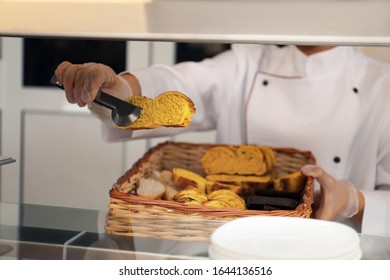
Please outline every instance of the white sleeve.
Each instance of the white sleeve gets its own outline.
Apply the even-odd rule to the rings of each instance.
[[[382,190],[368,191],[365,190],[361,191],[363,193],[365,200],[365,205],[362,226],[362,233],[366,234],[379,235],[385,235],[390,236],[390,189],[386,190]]]
[[[390,120],[388,120],[383,124],[381,139],[379,143],[377,160],[376,177],[376,186],[375,190],[361,190],[365,199],[365,203],[362,227],[362,233],[378,235],[386,235],[390,236],[390,140]]]

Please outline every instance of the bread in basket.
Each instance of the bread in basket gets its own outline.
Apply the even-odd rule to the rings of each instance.
[[[129,236],[139,236],[180,240],[208,240],[212,232],[223,223],[239,217],[258,215],[311,218],[312,210],[314,181],[312,177],[307,178],[305,187],[301,194],[300,203],[294,210],[247,210],[231,208],[218,208],[201,205],[187,205],[172,200],[154,199],[138,196],[135,192],[142,178],[151,178],[155,172],[182,168],[196,173],[202,176],[206,176],[201,160],[205,153],[212,148],[222,145],[208,144],[199,144],[179,142],[164,142],[148,150],[125,174],[120,177],[110,190],[110,196],[109,211],[106,222],[106,233]],[[303,151],[291,148],[272,148],[275,156],[274,172],[277,179],[298,171],[304,164],[314,164],[315,160],[310,151]]]

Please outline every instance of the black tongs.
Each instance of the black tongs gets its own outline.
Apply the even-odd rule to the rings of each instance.
[[[94,101],[99,104],[112,110],[112,114],[111,112],[113,122],[118,126],[127,126],[131,124],[141,115],[142,109],[134,105],[117,98],[104,92],[99,90]],[[64,89],[63,85],[58,82],[55,74],[51,79],[50,83],[62,89]]]

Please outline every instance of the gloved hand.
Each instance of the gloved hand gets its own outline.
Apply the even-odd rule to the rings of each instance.
[[[95,63],[75,64],[65,61],[60,64],[55,71],[58,82],[64,86],[66,97],[69,103],[76,103],[81,107],[83,107],[94,100],[99,89],[121,99],[129,98],[132,94],[132,91],[130,85],[126,80],[115,73],[112,68],[103,64]]]
[[[304,175],[313,177],[320,183],[321,189],[318,203],[318,207],[314,212],[315,218],[327,220],[336,220],[341,217],[350,218],[357,214],[359,210],[359,198],[357,189],[349,181],[343,180],[337,180],[321,168],[314,165],[305,165],[301,170]]]

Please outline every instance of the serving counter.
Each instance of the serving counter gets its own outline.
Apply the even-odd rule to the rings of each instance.
[[[90,210],[37,205],[0,203],[0,259],[21,259],[54,260],[69,259],[67,260],[98,259],[138,260],[181,259],[209,259],[208,253],[209,241],[187,241],[151,238],[139,236],[127,236],[111,235],[104,232],[105,219],[107,212],[103,210]],[[360,243],[363,254],[362,260],[390,260],[390,237],[366,235],[360,235]]]
[[[37,205],[0,203],[0,259],[36,259],[41,260],[64,259],[176,259],[207,258],[208,242],[200,241],[193,242],[147,238],[141,236],[135,237],[130,237],[106,234],[104,231],[106,211],[69,208]]]

